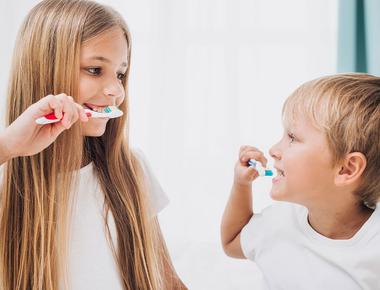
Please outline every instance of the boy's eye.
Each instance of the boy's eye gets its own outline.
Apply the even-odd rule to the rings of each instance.
[[[288,133],[288,137],[290,138],[290,143],[293,143],[295,140],[295,135],[292,133]]]

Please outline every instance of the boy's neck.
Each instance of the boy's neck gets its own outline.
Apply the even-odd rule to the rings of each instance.
[[[356,203],[351,204],[346,204],[342,203],[339,207],[334,206],[321,209],[322,208],[308,208],[309,210],[308,219],[309,223],[313,229],[322,235],[331,239],[351,239],[360,229],[369,218],[374,211],[364,205],[360,205]]]

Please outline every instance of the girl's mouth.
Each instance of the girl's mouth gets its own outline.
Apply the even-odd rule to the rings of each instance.
[[[83,104],[84,107],[94,111],[97,112],[98,112],[102,113],[107,106],[108,105],[104,106],[97,105],[86,103]]]

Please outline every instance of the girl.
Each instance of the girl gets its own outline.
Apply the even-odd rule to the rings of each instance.
[[[127,131],[128,111],[128,98],[127,93],[131,51],[131,41],[127,26],[121,16],[110,8],[90,1],[80,0],[44,0],[31,10],[21,28],[15,48],[8,94],[7,128],[1,135],[2,145],[0,149],[2,162],[9,160],[4,165],[1,193],[0,226],[0,288],[5,290],[20,289],[185,289],[173,270],[157,221],[156,214],[166,203],[166,197],[146,164],[142,155],[130,150]],[[89,107],[95,111],[110,105],[117,105],[125,114],[120,118],[87,119],[82,107]],[[52,111],[59,119],[64,115],[60,123],[45,125],[34,124],[36,119]]]

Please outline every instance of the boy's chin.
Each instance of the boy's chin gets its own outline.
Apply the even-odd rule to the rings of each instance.
[[[281,201],[293,203],[303,205],[305,205],[305,203],[301,196],[297,194],[291,194],[287,191],[273,190],[273,187],[270,193],[270,197],[274,200],[277,201]]]
[[[273,189],[273,187],[270,192],[270,196],[273,200],[280,201],[289,201],[289,197],[287,193],[285,191],[277,189]]]

